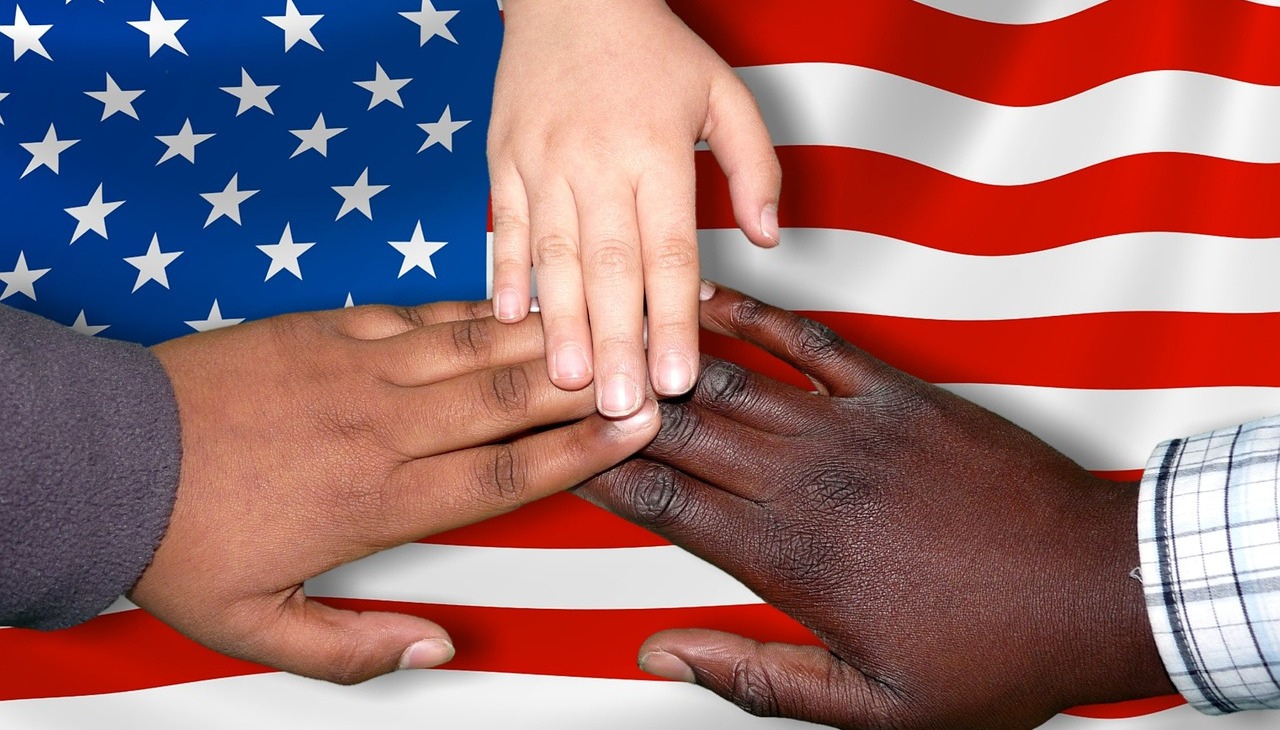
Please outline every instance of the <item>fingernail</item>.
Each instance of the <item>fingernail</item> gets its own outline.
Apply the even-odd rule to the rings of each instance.
[[[650,427],[658,411],[655,401],[648,401],[635,414],[612,422],[612,427],[625,436],[645,430]]]
[[[716,287],[713,283],[703,279],[700,285],[699,299],[703,302],[708,301],[713,298],[716,292]]]
[[[455,649],[450,641],[436,639],[430,639],[417,642],[408,647],[402,655],[399,664],[399,669],[428,669],[445,663],[451,660],[455,654]]]
[[[577,380],[587,377],[589,373],[589,368],[584,350],[575,345],[566,345],[556,352],[553,368],[553,374],[557,380]]]
[[[496,299],[496,316],[500,321],[509,322],[517,320],[521,314],[521,308],[519,298],[514,290],[507,289],[498,293]]]
[[[693,381],[692,370],[688,362],[683,356],[676,353],[669,353],[658,363],[657,383],[658,389],[662,395],[679,395],[685,393],[692,387]]]
[[[643,671],[666,679],[690,683],[696,683],[696,678],[692,670],[685,662],[671,654],[661,651],[655,651],[644,655],[639,660],[639,666]]]
[[[618,417],[632,414],[637,408],[640,402],[640,393],[634,382],[628,375],[616,375],[608,381],[602,391],[600,399],[600,410],[603,415]]]
[[[769,240],[776,244],[780,241],[780,233],[778,217],[778,207],[774,204],[769,204],[764,207],[761,216],[761,227],[764,234]]]
[[[530,304],[530,312],[535,313],[540,312],[540,305],[538,297],[532,297]]]

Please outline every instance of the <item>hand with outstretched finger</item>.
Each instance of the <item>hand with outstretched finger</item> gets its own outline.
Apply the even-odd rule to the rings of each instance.
[[[198,642],[223,653],[299,674],[342,683],[357,682],[399,668],[426,668],[450,660],[455,650],[444,628],[424,619],[400,614],[340,610],[307,598],[302,585],[312,577],[375,552],[492,516],[583,481],[638,451],[658,429],[657,406],[650,401],[629,419],[609,421],[596,414],[591,391],[567,392],[555,387],[544,374],[541,325],[535,316],[513,327],[486,318],[492,305],[480,302],[404,308],[374,306],[282,316],[182,338],[153,348],[172,381],[181,427],[182,457],[174,510],[153,560],[129,595],[135,603]]]
[[[771,603],[809,628],[826,647],[767,644],[710,630],[672,629],[649,638],[640,650],[641,667],[664,677],[699,683],[757,715],[782,716],[860,730],[1032,728],[1071,706],[1175,693],[1152,638],[1141,584],[1128,574],[1138,564],[1137,486],[1098,479],[1025,431],[982,408],[877,361],[819,324],[721,288],[702,308],[704,326],[762,347],[810,377],[819,391],[813,394],[710,358],[690,401],[661,405],[663,426],[642,454],[591,481],[577,493],[724,568]]]
[[[659,0],[508,0],[505,5],[506,30],[497,76],[488,145],[494,227],[494,314],[502,322],[519,322],[530,310],[530,267],[534,270],[546,334],[547,369],[554,384],[575,390],[595,381],[598,411],[612,418],[633,414],[644,401],[648,384],[659,396],[683,395],[695,383],[698,361],[699,260],[696,236],[694,147],[705,139],[728,177],[736,220],[751,242],[770,247],[779,241],[777,210],[781,181],[780,167],[754,97],[730,67]]]

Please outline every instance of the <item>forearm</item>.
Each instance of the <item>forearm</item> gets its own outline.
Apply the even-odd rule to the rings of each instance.
[[[0,442],[5,443],[5,462],[0,481],[0,624],[47,629],[60,628],[89,619],[129,589],[148,563],[168,521],[178,477],[180,449],[176,408],[168,378],[151,353],[139,346],[85,337],[55,323],[0,305],[0,400],[7,416],[0,419]]]

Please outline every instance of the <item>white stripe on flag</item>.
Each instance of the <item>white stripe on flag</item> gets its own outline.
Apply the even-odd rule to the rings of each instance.
[[[1107,0],[915,0],[919,3],[955,15],[993,23],[1016,25],[1027,25],[1047,22],[1067,17],[1101,4]]]
[[[1087,469],[1112,471],[1143,468],[1152,450],[1163,440],[1194,434],[1280,413],[1280,388],[1252,387],[1215,387],[1138,390],[1098,390],[986,384],[942,384],[944,388],[997,413],[1022,426]]]
[[[1130,75],[1049,104],[1026,107],[1004,106],[978,101],[879,70],[832,63],[795,63],[739,68],[738,73],[757,96],[775,145],[821,145],[866,149],[911,160],[975,182],[1003,185],[1027,184],[1053,178],[1112,159],[1149,152],[1183,152],[1245,162],[1280,163],[1280,87],[1260,85],[1189,71],[1163,70]]]
[[[633,609],[755,604],[763,602],[739,582],[713,566],[674,546],[635,548],[554,550],[409,544],[339,568],[307,582],[308,595],[456,605],[553,609]]]
[[[1237,239],[1203,235],[1167,233],[1138,233],[1097,239],[1033,253],[1002,256],[975,256],[951,253],[873,234],[826,229],[784,229],[783,245],[769,250],[755,247],[736,229],[716,229],[699,231],[703,276],[749,293],[770,304],[795,310],[850,312],[945,320],[990,320],[1115,311],[1173,311],[1235,313],[1280,311],[1280,286],[1275,285],[1275,272],[1280,271],[1280,241],[1273,239]]]

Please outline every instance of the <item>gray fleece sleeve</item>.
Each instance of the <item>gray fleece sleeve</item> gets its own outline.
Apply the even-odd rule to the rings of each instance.
[[[148,564],[166,528],[173,503],[179,472],[180,442],[176,403],[167,375],[153,355],[141,346],[83,336],[47,320],[0,304],[0,520],[0,625],[50,629],[66,627],[93,617],[131,587]]]

